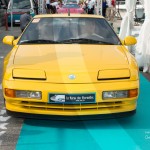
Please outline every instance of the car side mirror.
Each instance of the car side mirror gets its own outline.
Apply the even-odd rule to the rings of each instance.
[[[16,39],[15,38],[14,36],[5,36],[3,39],[3,43],[9,45],[13,46],[14,44],[14,42],[12,42]]]
[[[132,36],[128,36],[124,38],[126,39],[123,40],[123,44],[126,46],[128,46],[135,45],[137,42],[136,38]]]
[[[13,42],[14,47],[16,44],[17,46],[18,40],[19,42],[20,37],[16,36],[13,38],[15,38]]]

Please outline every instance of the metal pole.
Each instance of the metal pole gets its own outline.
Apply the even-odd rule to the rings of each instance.
[[[103,0],[101,0],[101,15],[102,17],[103,5]]]
[[[100,0],[97,0],[97,15],[99,15],[99,10]]]
[[[8,31],[8,16],[7,11],[6,9],[5,19],[5,23],[6,31]]]
[[[13,0],[11,0],[11,31],[13,28]]]

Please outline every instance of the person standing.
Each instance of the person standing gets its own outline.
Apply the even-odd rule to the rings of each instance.
[[[35,6],[34,10],[37,16],[38,13],[38,0],[35,0]]]
[[[106,17],[106,10],[108,6],[107,2],[108,1],[104,0],[102,2],[102,13],[103,17]]]
[[[93,0],[89,0],[88,3],[88,14],[94,14],[94,6],[95,4]]]
[[[106,11],[107,17],[108,17],[108,21],[113,21],[114,17],[115,5],[115,1],[113,0],[107,0],[108,7]]]
[[[50,14],[51,5],[50,4],[50,0],[45,0],[46,9],[46,13],[49,14]]]
[[[30,11],[28,11],[26,12],[20,16],[20,26],[22,33],[30,21],[31,20]]]
[[[113,1],[111,2],[113,7],[115,7],[116,4],[114,3],[116,3],[115,0],[111,0]]]

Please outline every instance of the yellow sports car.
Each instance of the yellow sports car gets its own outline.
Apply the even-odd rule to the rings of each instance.
[[[136,109],[136,105],[139,92],[139,84],[138,67],[135,59],[126,48],[125,46],[133,45],[136,43],[136,39],[130,36],[121,41],[120,40],[109,24],[103,17],[97,15],[77,14],[57,14],[53,15],[39,15],[34,17],[20,37],[16,39],[12,36],[5,36],[2,43],[13,45],[13,48],[4,59],[3,80],[2,85],[6,108],[8,112],[30,116],[34,114],[43,114],[41,117],[45,115],[54,117],[59,116],[75,116],[103,116],[108,115],[119,116],[133,114]]]

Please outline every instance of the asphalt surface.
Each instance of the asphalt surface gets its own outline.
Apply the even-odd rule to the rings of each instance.
[[[4,104],[4,100],[3,99],[1,87],[2,79],[2,69],[4,57],[9,53],[12,48],[11,46],[5,45],[2,42],[3,37],[7,35],[13,35],[18,36],[21,32],[20,33],[20,28],[18,27],[9,28],[9,29],[7,32],[5,27],[0,27],[0,150],[14,150],[16,146],[16,142],[17,142],[21,127],[22,127],[23,119],[17,118],[12,118],[12,117],[7,115],[6,112]]]

